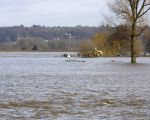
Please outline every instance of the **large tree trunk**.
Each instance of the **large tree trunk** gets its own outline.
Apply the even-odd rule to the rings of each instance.
[[[134,36],[131,36],[131,63],[134,63],[132,64],[136,63],[136,56],[135,45],[135,41]]]
[[[131,38],[131,63],[134,63],[132,64],[136,63],[136,55],[135,44],[135,40],[136,26],[136,22],[133,22],[132,25]]]

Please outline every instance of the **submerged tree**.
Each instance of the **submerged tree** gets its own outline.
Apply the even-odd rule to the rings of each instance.
[[[135,49],[136,44],[135,43],[136,37],[140,36],[143,32],[145,28],[144,25],[145,27],[146,15],[145,17],[146,13],[150,10],[150,0],[113,0],[113,2],[111,2],[110,1],[109,6],[111,9],[116,15],[117,16],[130,27],[130,31],[131,45],[131,63],[136,63],[136,47]]]

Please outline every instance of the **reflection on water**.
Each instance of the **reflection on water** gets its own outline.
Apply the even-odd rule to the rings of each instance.
[[[139,58],[136,60],[140,63],[133,65],[130,64],[130,58],[77,58],[65,58],[61,57],[64,53],[0,53],[0,119],[14,120],[18,119],[29,120],[35,120],[39,119],[46,120],[149,120],[150,116],[150,62],[149,58]]]

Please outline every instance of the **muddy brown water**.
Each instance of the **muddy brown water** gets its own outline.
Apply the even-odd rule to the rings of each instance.
[[[45,120],[150,120],[150,58],[137,58],[138,64],[133,65],[129,63],[131,58],[125,57],[107,58],[103,57],[97,58],[78,58],[74,57],[68,58],[62,58],[63,53],[0,53],[0,120],[38,120],[36,119]],[[68,54],[74,54],[73,52]]]

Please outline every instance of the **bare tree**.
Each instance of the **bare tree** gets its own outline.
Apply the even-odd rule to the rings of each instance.
[[[129,25],[131,29],[129,30],[131,30],[130,34],[131,38],[131,63],[136,63],[136,54],[135,43],[136,37],[140,36],[143,32],[145,29],[144,24],[146,20],[146,14],[150,9],[150,0],[114,0],[111,2],[109,2],[109,6],[111,9],[115,14],[117,16],[123,21],[121,22],[127,22],[125,23]]]

